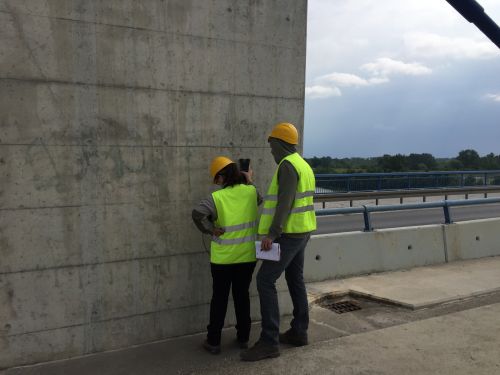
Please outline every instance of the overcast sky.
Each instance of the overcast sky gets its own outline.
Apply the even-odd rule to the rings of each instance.
[[[399,153],[431,153],[438,157],[452,157],[465,148],[473,148],[482,155],[491,152],[500,155],[500,50],[473,25],[469,23],[444,0],[308,0],[308,15],[304,156],[365,157]],[[500,0],[479,0],[486,13],[500,25]]]

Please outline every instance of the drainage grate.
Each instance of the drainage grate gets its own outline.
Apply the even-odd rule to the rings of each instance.
[[[359,310],[361,309],[361,306],[353,302],[349,301],[339,301],[341,302],[337,302],[323,303],[322,306],[331,310],[339,314]]]

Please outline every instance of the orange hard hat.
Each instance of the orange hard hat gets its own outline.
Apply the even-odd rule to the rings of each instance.
[[[293,145],[298,145],[298,132],[294,125],[290,123],[278,123],[273,129],[269,137],[276,138]]]
[[[222,156],[218,156],[212,160],[210,167],[210,173],[213,179],[215,177],[218,172],[219,172],[228,165],[234,163],[232,160],[226,157]]]

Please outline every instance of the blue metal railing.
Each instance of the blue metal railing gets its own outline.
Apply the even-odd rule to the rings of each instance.
[[[460,171],[438,172],[417,172],[395,173],[365,173],[343,174],[316,174],[316,195],[326,194],[371,191],[398,190],[453,188],[489,186],[500,185],[500,170],[492,170],[490,171]]]
[[[341,208],[316,210],[316,216],[328,216],[342,214],[347,214],[362,213],[364,218],[364,231],[373,231],[370,213],[377,212],[381,212],[431,208],[443,208],[445,224],[449,224],[453,223],[450,207],[484,204],[500,203],[500,198],[489,198],[485,199],[459,200],[450,200],[412,204],[389,205],[383,206],[368,206]]]

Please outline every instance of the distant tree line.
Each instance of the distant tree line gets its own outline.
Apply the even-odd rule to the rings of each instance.
[[[306,158],[307,162],[311,165],[315,173],[359,173],[366,172],[370,173],[383,172],[432,171],[475,170],[500,170],[500,156],[493,153],[481,156],[473,149],[461,150],[455,158],[436,158],[432,155],[428,153],[403,155],[402,154],[390,155],[386,154],[380,157],[364,158],[357,157],[351,158],[341,158],[321,157]]]

